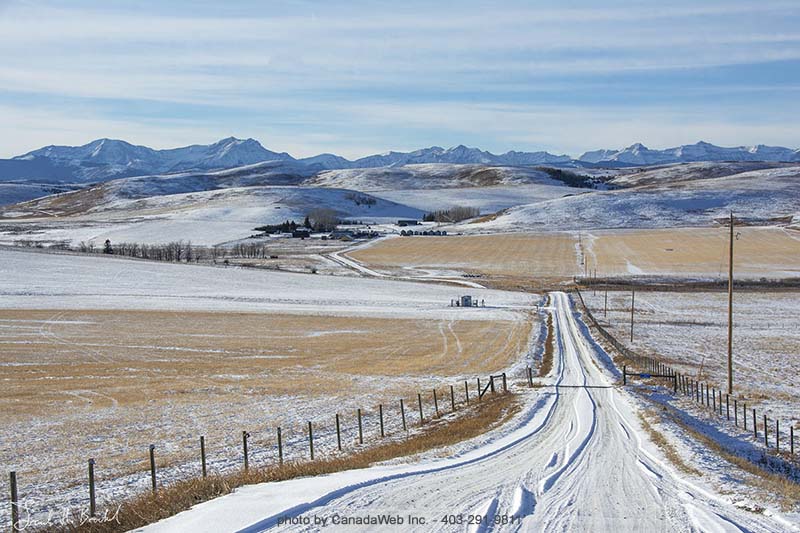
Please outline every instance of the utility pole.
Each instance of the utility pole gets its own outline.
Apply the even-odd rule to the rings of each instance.
[[[731,211],[730,218],[730,233],[729,256],[729,269],[728,292],[728,351],[727,355],[728,387],[728,394],[733,394],[733,371],[732,367],[733,363],[732,351],[733,329],[733,276],[734,244],[734,217]]]
[[[634,326],[634,318],[635,296],[635,288],[632,288],[631,299],[631,304],[630,327],[630,340],[633,344],[634,334],[633,336]]]

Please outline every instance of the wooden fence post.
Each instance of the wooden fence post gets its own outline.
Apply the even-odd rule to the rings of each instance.
[[[340,426],[340,418],[338,412],[335,416],[335,421],[337,437],[337,441],[338,451],[342,451],[341,431]]]
[[[200,439],[201,457],[202,476],[203,478],[207,477],[206,452],[205,447],[205,437],[201,435]]]
[[[456,409],[455,404],[454,388],[452,384],[451,386],[450,384],[451,407],[452,412],[455,412]]]
[[[384,418],[383,413],[383,409],[382,404],[379,404],[379,412],[380,426],[380,430],[381,438],[385,438]]]
[[[149,455],[151,471],[151,478],[152,492],[155,493],[157,489],[156,467],[154,455],[155,445],[150,443],[149,448]]]
[[[744,403],[743,404],[743,427],[746,432],[747,429],[747,406],[746,402]]]
[[[767,422],[768,422],[766,413],[763,415],[764,431],[764,437],[765,447],[769,448],[768,441],[768,427]]]
[[[11,511],[12,531],[17,531],[19,524],[19,505],[17,485],[17,477],[15,471],[10,471]]]
[[[623,385],[627,385],[627,378],[626,365],[623,365]]]
[[[469,394],[468,381],[466,380],[464,381],[465,387],[465,395],[466,403],[469,404]]]
[[[495,393],[494,375],[490,375],[490,389],[493,394]]]
[[[243,454],[244,458],[244,469],[246,472],[249,468],[248,445],[248,439],[250,435],[247,431],[242,431]]]
[[[726,394],[726,399],[725,403],[726,409],[726,419],[729,420],[730,420],[730,407],[729,394]]]
[[[440,417],[438,406],[438,401],[437,397],[436,390],[434,387],[433,392],[433,397],[435,409],[435,417],[438,418]]]
[[[358,408],[357,411],[358,424],[359,438],[359,444],[363,445],[363,432],[362,417],[362,413],[360,408]]]
[[[712,388],[713,407],[713,409],[715,412],[716,414],[716,400],[717,396],[716,395],[716,391]]]
[[[282,438],[282,434],[281,427],[277,427],[277,442],[278,446],[279,464],[283,465],[283,453]]]
[[[314,458],[313,434],[312,422],[308,420],[308,430],[309,440],[310,458],[313,462]]]
[[[506,393],[508,392],[507,381],[507,377],[505,372],[503,373],[502,374],[502,380],[504,393]]]
[[[95,476],[94,472],[95,460],[91,457],[88,462],[89,493],[90,499],[90,517],[95,517],[96,513],[95,481]]]
[[[403,429],[405,431],[407,431],[407,426],[405,413],[404,406],[404,402],[402,398],[400,400],[400,406],[401,414]]]
[[[780,448],[779,437],[780,436],[779,429],[779,421],[777,418],[775,422],[776,430],[775,428],[775,433],[776,451],[780,452]]]
[[[754,434],[755,438],[758,438],[757,426],[756,417],[756,410],[754,407],[752,410],[753,422]]]
[[[421,426],[424,422],[423,409],[422,404],[421,395],[422,394],[418,393],[418,404],[419,410],[420,424]]]
[[[528,380],[529,388],[533,388],[532,371],[531,367],[527,367],[527,376]]]
[[[480,378],[478,377],[476,378],[477,382],[478,398],[478,400],[481,400],[482,395],[481,394],[481,387]]]

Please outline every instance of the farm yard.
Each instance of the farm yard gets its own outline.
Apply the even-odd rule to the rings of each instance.
[[[24,502],[33,513],[67,503],[85,504],[85,462],[90,456],[97,460],[100,500],[147,489],[147,445],[158,444],[158,463],[165,481],[196,474],[199,435],[206,436],[211,471],[225,471],[241,467],[241,430],[252,432],[251,459],[255,463],[275,460],[275,427],[283,426],[288,457],[306,454],[304,427],[307,420],[319,421],[319,453],[331,446],[333,414],[342,413],[347,441],[353,443],[355,409],[364,408],[366,430],[374,436],[377,404],[383,403],[396,412],[398,398],[415,399],[417,393],[504,369],[528,360],[537,331],[536,296],[488,290],[473,290],[488,302],[486,308],[454,309],[448,306],[460,289],[389,281],[287,274],[246,269],[167,264],[103,257],[0,250],[4,265],[14,265],[0,282],[0,378],[3,384],[0,462],[17,468]]]

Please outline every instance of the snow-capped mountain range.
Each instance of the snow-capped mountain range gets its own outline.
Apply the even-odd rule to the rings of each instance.
[[[598,165],[603,166],[631,166],[703,161],[777,161],[800,162],[800,150],[760,145],[752,147],[723,148],[704,142],[661,150],[652,150],[639,143],[621,150],[598,150],[585,153],[575,160],[566,155],[555,155],[544,151],[532,152],[509,151],[500,155],[461,145],[447,149],[435,146],[410,152],[390,152],[368,156],[352,161],[335,154],[323,154],[298,160],[287,153],[268,150],[256,140],[230,137],[209,145],[193,145],[179,148],[159,150],[131,144],[121,140],[99,139],[82,146],[48,146],[5,161],[0,167],[0,181],[20,180],[85,183],[105,181],[113,178],[233,168],[269,161],[280,162],[287,171],[305,175],[326,170],[391,167],[413,164],[447,163],[452,164],[475,164],[491,166],[522,166],[541,165],[574,166]]]
[[[582,162],[595,164],[610,163],[619,163],[627,165],[648,165],[708,161],[759,161],[782,162],[800,162],[800,150],[762,145],[725,148],[701,141],[695,144],[675,147],[662,150],[651,150],[639,142],[621,150],[599,150],[587,152],[581,155],[578,160]]]

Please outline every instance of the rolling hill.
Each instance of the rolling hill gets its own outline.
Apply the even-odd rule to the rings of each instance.
[[[756,170],[724,176],[689,180],[671,179],[672,167],[662,171],[668,174],[660,179],[650,175],[650,184],[615,190],[593,192],[514,207],[490,221],[476,224],[462,224],[459,229],[472,232],[577,230],[595,228],[646,228],[692,226],[707,226],[713,224],[716,218],[725,217],[732,211],[742,218],[767,220],[790,216],[800,217],[800,165]]]

